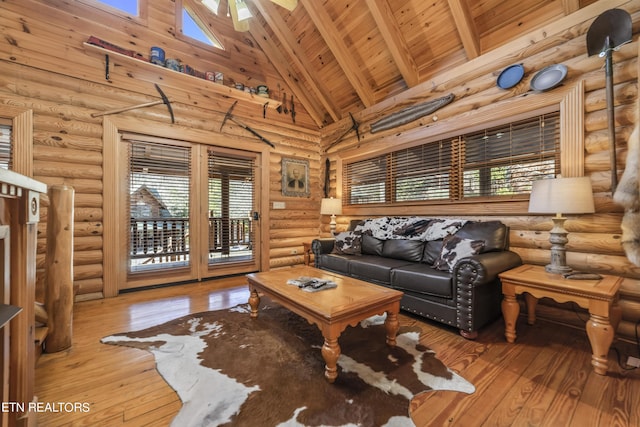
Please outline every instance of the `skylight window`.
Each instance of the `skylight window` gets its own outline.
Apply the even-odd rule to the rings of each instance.
[[[220,49],[224,49],[222,45],[218,39],[203,30],[203,29],[189,12],[188,10],[183,8],[182,11],[182,33],[186,36],[199,41],[208,45],[213,46]]]
[[[96,0],[99,2],[124,12],[133,16],[139,16],[139,4],[138,0]]]

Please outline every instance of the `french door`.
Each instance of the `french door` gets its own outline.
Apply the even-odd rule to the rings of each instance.
[[[199,280],[205,278],[255,271],[259,270],[259,199],[256,195],[260,183],[255,171],[261,154],[195,143],[133,134],[123,133],[121,137],[127,164],[125,180],[127,191],[123,192],[121,205],[127,209],[128,227],[126,239],[126,285],[120,288],[133,288],[165,283]]]

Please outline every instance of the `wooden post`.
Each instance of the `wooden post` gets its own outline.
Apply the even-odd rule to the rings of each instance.
[[[45,266],[46,271],[45,288],[45,305],[48,316],[48,332],[45,344],[45,352],[50,353],[65,350],[72,345],[73,292],[73,240],[74,218],[74,188],[63,185],[56,185],[49,188],[49,204],[47,218],[47,246]]]

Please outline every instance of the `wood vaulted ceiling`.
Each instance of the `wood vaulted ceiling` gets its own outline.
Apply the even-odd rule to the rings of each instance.
[[[248,33],[272,64],[278,76],[319,127],[329,125],[428,80],[432,77],[495,49],[516,38],[587,6],[597,0],[322,0],[300,0],[292,12],[267,0],[245,0],[252,13]],[[227,10],[226,0],[221,0],[221,10]],[[185,4],[201,0],[183,0]]]

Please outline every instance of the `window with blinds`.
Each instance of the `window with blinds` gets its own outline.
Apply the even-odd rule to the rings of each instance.
[[[0,168],[7,169],[12,169],[12,125],[10,120],[4,120],[0,118]]]
[[[208,152],[209,236],[209,264],[224,262],[249,261],[254,260],[254,228],[253,224],[255,171],[255,158],[249,158],[222,153],[210,148]]]
[[[175,268],[189,265],[189,227],[191,170],[190,163],[190,148],[142,140],[128,139],[129,174],[129,205],[130,221],[129,244],[129,272],[145,271],[151,268]]]
[[[553,178],[559,170],[560,140],[560,124],[559,113],[555,112],[530,119],[488,129],[461,137],[461,156],[463,167],[463,192],[461,196],[465,198],[523,194],[531,192],[531,182],[541,178]]]
[[[369,159],[354,161],[343,166],[343,200],[352,205],[383,203],[398,203],[411,201],[458,200],[484,197],[507,196],[530,193],[532,181],[542,178],[553,177],[559,172],[560,138],[560,119],[558,111],[507,124],[395,151]]]

